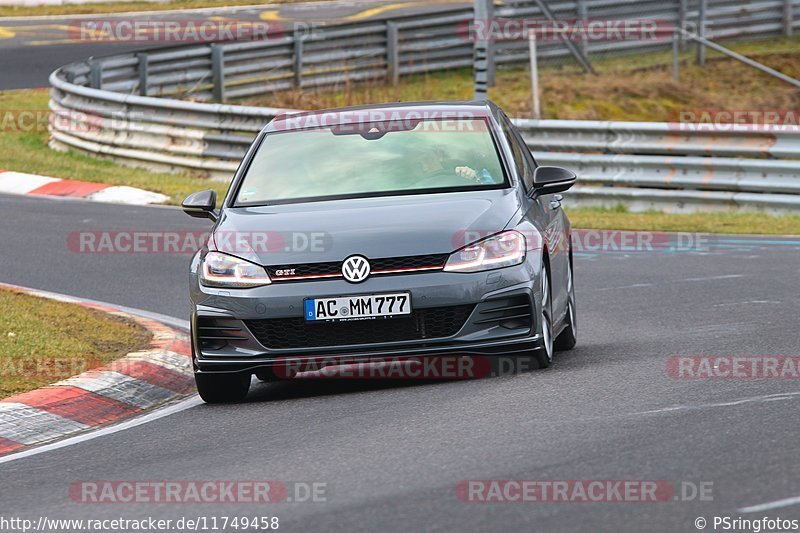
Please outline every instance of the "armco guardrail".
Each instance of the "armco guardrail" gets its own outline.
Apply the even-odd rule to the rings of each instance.
[[[473,48],[458,29],[473,18],[471,10],[455,9],[428,15],[315,29],[311,35],[290,34],[266,41],[202,44],[92,59],[63,67],[51,74],[51,146],[112,158],[124,164],[170,170],[188,170],[211,178],[229,179],[255,134],[280,110],[206,102],[245,97],[293,87],[336,87],[344,81],[396,78],[400,75],[472,65]],[[575,168],[584,184],[576,188],[571,196],[584,202],[608,204],[626,201],[633,206],[677,209],[752,206],[780,211],[800,208],[800,135],[767,128],[756,131],[683,130],[680,124],[539,120],[516,120],[539,162]],[[800,0],[789,0],[799,8],[784,10],[788,0],[754,2],[709,0],[707,15],[715,34],[728,37],[777,34],[800,25],[793,17],[800,11]],[[686,23],[696,18],[697,1],[651,1],[611,0],[585,5],[590,11],[582,15],[597,18],[650,18]],[[526,42],[498,43],[497,63],[527,61]],[[542,16],[530,3],[506,2],[494,16]],[[550,5],[557,18],[576,18],[580,2],[566,2]],[[623,50],[642,43],[621,42],[589,43],[587,52]],[[570,51],[557,42],[540,47],[542,57],[566,56]],[[177,95],[194,101],[164,98]],[[669,47],[669,41],[652,45]]]
[[[800,133],[766,128],[746,132],[698,130],[681,131],[679,124],[515,119],[516,123],[540,164],[559,165],[576,170],[582,182],[571,194],[582,203],[597,205],[629,204],[633,208],[648,208],[684,210],[739,207],[753,207],[775,211],[800,210]],[[257,131],[281,110],[275,109],[177,101],[113,93],[67,84],[54,73],[51,109],[67,119],[54,121],[52,131],[54,145],[111,157],[124,163],[167,170],[181,169],[224,180],[229,180]],[[711,152],[745,157],[702,157]]]
[[[69,83],[128,94],[188,97],[195,101],[223,101],[262,95],[294,87],[308,88],[367,80],[393,80],[402,75],[472,66],[474,51],[468,25],[473,19],[472,9],[452,8],[429,14],[394,18],[390,20],[281,30],[262,40],[202,44],[96,58],[63,67],[60,76]],[[708,36],[727,39],[787,34],[800,27],[800,0],[705,0],[708,4],[705,17]],[[550,14],[562,21],[588,19],[606,21],[625,19],[647,20],[663,27],[690,28],[697,26],[700,0],[566,0],[548,3]],[[580,44],[586,56],[630,51],[669,50],[672,37],[664,35],[646,40],[616,39],[584,41]],[[540,20],[546,18],[535,2],[510,0],[495,9],[494,19],[528,18]],[[528,61],[528,44],[523,38],[494,43],[496,63],[503,64]],[[537,45],[540,60],[568,57],[571,53],[560,39],[544,39]]]
[[[516,124],[521,129],[527,143],[538,150],[592,152],[624,154],[655,154],[790,159],[800,159],[800,126],[774,127],[773,128],[741,123],[720,124],[684,122],[665,123],[612,121],[608,122],[516,119]]]

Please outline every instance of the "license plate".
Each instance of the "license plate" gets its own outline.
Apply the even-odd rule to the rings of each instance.
[[[333,298],[305,299],[305,317],[307,321],[336,321],[381,318],[408,315],[411,313],[410,293],[391,293],[387,294],[381,294],[337,297]]]

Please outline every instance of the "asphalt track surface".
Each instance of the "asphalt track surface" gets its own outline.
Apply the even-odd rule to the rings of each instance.
[[[267,4],[259,6],[221,8],[124,14],[38,17],[34,18],[0,18],[0,90],[44,87],[48,86],[48,75],[57,68],[86,58],[190,43],[178,43],[149,39],[133,43],[86,39],[81,31],[81,21],[100,23],[104,20],[192,21],[196,24],[203,20],[236,21],[273,21],[280,28],[289,28],[293,22],[342,23],[381,19],[393,16],[427,13],[460,5],[469,6],[471,2],[458,0],[421,0],[399,1],[377,0],[337,0],[333,1],[290,4]]]
[[[64,518],[278,516],[283,531],[533,530],[538,531],[696,531],[694,519],[718,516],[800,519],[800,502],[758,512],[742,512],[741,508],[800,496],[797,413],[800,396],[796,379],[675,379],[666,373],[667,360],[674,355],[789,355],[798,353],[799,239],[716,236],[697,252],[582,253],[575,260],[580,333],[577,348],[558,355],[552,368],[503,377],[464,381],[411,382],[345,381],[297,381],[255,386],[246,403],[223,406],[198,405],[143,425],[0,465],[0,507],[4,516]],[[186,256],[158,254],[80,254],[66,246],[71,232],[86,230],[199,230],[208,226],[171,208],[125,207],[77,201],[0,196],[0,281],[40,288],[186,318]],[[221,505],[83,504],[69,499],[69,486],[79,480],[255,480],[326,482],[327,502]],[[458,482],[475,479],[556,480],[661,480],[713,484],[713,500],[641,503],[465,503],[455,495]]]
[[[127,430],[0,465],[0,515],[30,518],[113,518],[245,516],[279,516],[282,531],[508,530],[514,528],[539,531],[695,531],[696,517],[791,518],[800,518],[800,502],[758,512],[739,512],[743,507],[800,497],[800,464],[797,460],[799,390],[793,379],[735,379],[679,380],[667,375],[667,360],[674,355],[797,355],[800,240],[794,238],[712,237],[706,250],[683,253],[584,253],[576,258],[576,281],[580,327],[578,348],[558,355],[551,369],[498,378],[446,382],[304,381],[254,386],[246,403],[227,406],[196,406]],[[171,231],[207,229],[207,223],[190,219],[176,209],[122,206],[0,195],[0,280],[187,319],[186,281],[188,256],[173,254],[85,254],[69,250],[69,234],[80,231]],[[68,488],[78,480],[250,480],[254,479],[319,482],[327,485],[327,502],[224,505],[80,504],[69,498]],[[648,503],[464,503],[455,495],[458,482],[472,479],[559,480],[666,480],[672,483],[713,483],[713,500]],[[46,86],[49,72],[70,61],[162,44],[73,43],[66,34],[74,18],[53,17],[42,20],[0,20],[0,89]],[[264,11],[277,9],[282,20],[360,20],[436,9],[437,2],[366,2],[332,2],[312,9],[301,5],[197,11],[177,17],[261,18]],[[159,13],[147,18],[177,18],[173,13]]]

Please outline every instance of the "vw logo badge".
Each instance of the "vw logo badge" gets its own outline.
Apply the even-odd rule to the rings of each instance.
[[[369,276],[371,269],[369,262],[365,257],[358,255],[354,255],[346,258],[342,266],[342,272],[344,279],[352,283],[358,283],[364,281]]]

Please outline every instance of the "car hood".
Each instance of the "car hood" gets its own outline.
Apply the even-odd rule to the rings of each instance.
[[[276,265],[339,261],[353,254],[377,258],[449,253],[481,237],[503,230],[519,207],[519,201],[514,189],[493,190],[338,200],[256,207],[226,208],[214,231],[214,243],[218,249],[262,265]]]

